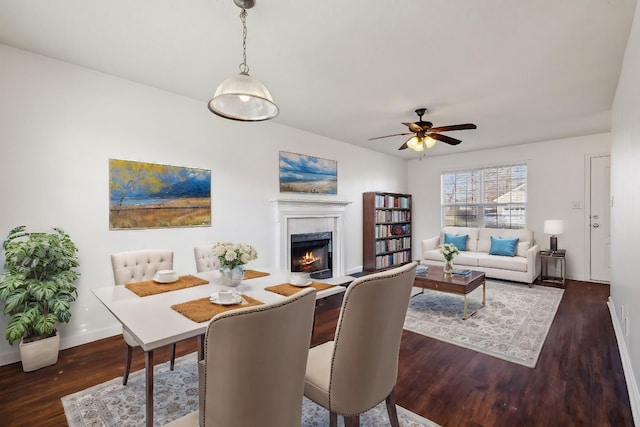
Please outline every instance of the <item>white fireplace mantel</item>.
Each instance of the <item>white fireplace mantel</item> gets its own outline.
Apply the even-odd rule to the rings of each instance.
[[[323,232],[328,231],[332,233],[333,267],[333,277],[341,277],[345,275],[344,234],[344,220],[347,206],[352,202],[333,200],[298,199],[280,199],[273,201],[276,238],[277,265],[282,269],[289,270],[291,265],[290,250],[291,234]]]

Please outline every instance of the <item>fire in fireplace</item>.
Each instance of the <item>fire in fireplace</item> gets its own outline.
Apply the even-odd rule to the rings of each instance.
[[[331,231],[315,233],[295,234],[291,235],[291,272],[309,273],[312,278],[328,278],[332,277],[332,249],[331,245],[332,235]]]

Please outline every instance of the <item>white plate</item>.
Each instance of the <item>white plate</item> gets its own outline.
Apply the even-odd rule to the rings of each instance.
[[[179,278],[179,277],[176,273],[174,276],[167,278],[160,278],[157,273],[152,279],[154,282],[164,284],[176,282]]]
[[[220,305],[233,305],[238,304],[242,302],[242,295],[240,294],[235,294],[231,300],[229,301],[219,301],[217,293],[215,293],[211,295],[210,300],[212,303]]]
[[[293,283],[289,282],[292,286],[301,287],[306,287],[312,284],[312,282],[310,279],[309,281],[302,283],[296,284],[298,283]]]

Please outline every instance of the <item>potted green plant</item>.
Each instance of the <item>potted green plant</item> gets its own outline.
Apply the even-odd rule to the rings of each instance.
[[[20,353],[24,371],[30,371],[57,363],[59,348],[58,322],[67,323],[71,317],[70,305],[77,298],[77,290],[73,282],[80,276],[74,269],[79,266],[76,247],[70,238],[62,229],[54,228],[55,233],[27,232],[25,226],[20,226],[11,230],[3,244],[5,255],[4,271],[0,277],[0,298],[4,303],[3,313],[10,316],[5,335],[11,346],[16,341],[20,341]]]

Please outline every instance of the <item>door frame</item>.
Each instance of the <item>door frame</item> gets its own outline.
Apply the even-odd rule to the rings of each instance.
[[[591,210],[591,159],[599,157],[607,157],[611,158],[611,152],[602,152],[600,153],[590,153],[585,155],[585,183],[584,206],[584,213],[583,211],[585,244],[584,253],[585,277],[585,281],[592,281],[591,276],[591,220],[590,216]],[[611,283],[609,282],[604,282],[596,281],[599,283]]]

